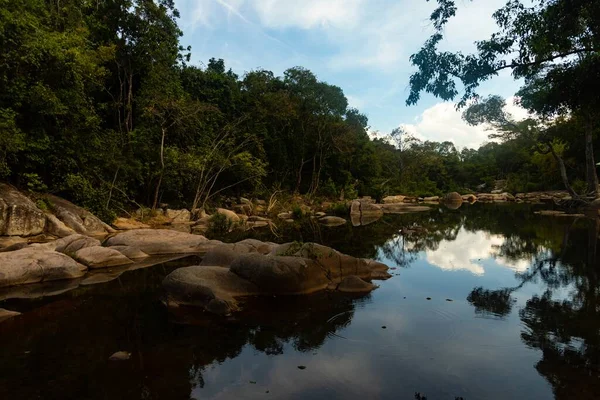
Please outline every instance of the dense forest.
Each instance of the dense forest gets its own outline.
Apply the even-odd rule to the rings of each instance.
[[[502,33],[477,44],[479,55],[437,52],[445,23],[456,11],[453,1],[442,1],[431,17],[437,32],[411,60],[419,70],[411,77],[409,104],[416,103],[423,90],[450,101],[463,90],[464,119],[469,123],[490,125],[495,138],[478,149],[458,149],[450,142],[420,141],[400,129],[371,136],[367,116],[350,106],[341,88],[319,80],[313,72],[301,67],[292,67],[279,76],[268,70],[256,69],[239,76],[226,66],[225,60],[196,55],[180,45],[179,15],[172,0],[0,0],[0,179],[26,189],[58,193],[109,219],[123,210],[166,203],[193,208],[216,202],[222,194],[267,197],[276,191],[334,198],[391,194],[438,195],[450,191],[491,190],[494,180],[506,179],[509,192],[567,188],[576,194],[597,192],[597,179],[593,154],[600,107],[599,5],[589,1],[538,1],[531,9],[507,6],[495,15]],[[476,101],[475,87],[481,82],[507,68],[526,82],[518,96],[533,118],[518,122],[504,112],[504,99],[494,96]],[[546,40],[537,40],[536,31],[557,36]],[[517,52],[517,59],[510,61],[504,56]]]

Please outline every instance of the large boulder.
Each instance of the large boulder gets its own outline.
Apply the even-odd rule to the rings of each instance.
[[[221,244],[216,246],[205,254],[200,264],[202,266],[210,266],[229,267],[236,258],[242,254],[256,252],[256,248],[250,244],[240,243],[229,243],[225,244]]]
[[[459,193],[455,192],[451,192],[451,193],[446,194],[443,199],[445,203],[461,203],[463,202],[463,198]]]
[[[0,183],[0,236],[4,235],[9,236],[30,236],[39,234],[44,231],[46,224],[46,217],[43,211],[38,208],[34,202],[11,185]]]
[[[54,242],[56,245],[56,251],[69,255],[71,255],[84,248],[100,246],[101,244],[99,240],[94,238],[82,235],[76,234],[64,238],[61,240]]]
[[[226,268],[206,266],[193,266],[178,269],[174,271],[165,278],[162,284],[166,294],[166,304],[170,307],[177,307],[182,305],[199,307],[217,315],[226,315],[238,309],[235,298],[238,297],[262,294],[261,290],[251,282],[238,276]]]
[[[109,246],[115,246],[120,245],[136,247],[145,253],[150,255],[171,254],[204,253],[222,242],[209,240],[203,236],[171,230],[149,229],[140,229],[119,233],[107,240],[106,243]]]
[[[381,205],[375,204],[369,200],[367,200],[363,199],[354,200],[351,204],[351,211],[350,213],[351,221],[354,226],[367,225],[376,221],[383,216],[384,213],[382,207],[386,205]]]
[[[99,246],[95,246],[91,247],[86,247],[81,249],[74,253],[73,257],[82,264],[86,265],[91,269],[112,267],[133,264],[133,261],[128,258],[116,249]]]
[[[40,197],[50,204],[53,214],[68,227],[81,234],[90,235],[102,235],[115,232],[112,228],[103,222],[97,217],[88,211],[62,198],[49,194]]]
[[[32,283],[43,282],[66,279],[74,279],[82,276],[86,273],[87,268],[66,255],[55,251],[50,251],[40,247],[28,247],[23,249],[10,252],[0,253],[0,287],[12,286]]]

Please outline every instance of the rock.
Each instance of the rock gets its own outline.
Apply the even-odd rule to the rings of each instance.
[[[47,194],[40,197],[50,204],[55,216],[67,226],[77,232],[77,233],[89,235],[103,235],[107,233],[112,233],[115,231],[90,212],[64,199],[50,194]]]
[[[253,207],[249,204],[241,204],[237,205],[234,205],[233,208],[237,214],[248,216],[252,214]]]
[[[278,218],[284,220],[293,219],[293,214],[290,212],[282,212],[277,215]]]
[[[79,250],[74,254],[73,258],[92,269],[99,268],[103,268],[133,264],[133,261],[132,261],[116,249],[98,246],[94,246],[92,247],[86,247]]]
[[[436,203],[440,201],[440,197],[438,196],[433,196],[431,197],[426,197],[422,200],[425,202],[430,203]]]
[[[388,204],[382,204],[380,207],[384,214],[404,214],[417,212],[430,211],[431,209],[430,207],[422,205],[416,205],[404,203],[392,203]]]
[[[418,198],[413,196],[406,196],[403,201],[405,203],[414,203],[418,202]]]
[[[142,259],[150,256],[137,248],[132,246],[126,246],[118,245],[116,246],[111,246],[110,248],[118,251],[126,257],[132,260]]]
[[[112,224],[115,228],[121,230],[144,229],[150,228],[150,226],[146,224],[136,220],[132,218],[124,218],[120,217],[115,220]]]
[[[101,242],[97,239],[82,235],[78,234],[75,234],[58,240],[53,243],[55,245],[54,249],[59,252],[69,255],[73,254],[79,250],[87,247],[91,247],[100,246]]]
[[[16,246],[20,246],[26,247],[28,244],[28,239],[17,236],[5,236],[0,238],[0,252],[7,251],[11,251],[10,249],[16,250],[20,248],[12,248]]]
[[[475,195],[471,194],[466,194],[468,195],[463,195],[462,198],[463,202],[466,202],[473,203],[477,201],[477,197]]]
[[[111,361],[125,361],[130,359],[131,357],[131,352],[119,351],[110,356],[109,359]]]
[[[376,288],[376,286],[370,283],[365,281],[357,276],[351,275],[352,276],[347,276],[342,279],[337,288],[338,291],[346,293],[366,293],[370,292]]]
[[[318,223],[328,226],[339,226],[343,225],[347,223],[347,220],[343,218],[334,216],[325,216],[318,219]]]
[[[230,221],[233,223],[239,223],[240,221],[240,217],[234,212],[233,211],[221,208],[217,208],[216,213],[223,215]]]
[[[463,198],[459,193],[455,192],[451,192],[451,193],[446,194],[443,199],[445,203],[461,203],[463,202]]]
[[[235,299],[237,297],[262,294],[255,285],[233,273],[229,269],[212,266],[193,266],[178,269],[174,271],[165,278],[162,285],[167,294],[166,302],[169,307],[176,307],[182,305],[201,307],[207,311],[220,315],[226,315],[238,309]]]
[[[407,196],[400,195],[397,195],[393,196],[388,196],[384,198],[382,200],[384,204],[388,204],[403,203],[406,197]]]
[[[0,253],[0,287],[14,286],[25,284],[58,280],[79,278],[84,275],[87,268],[64,254],[43,248],[30,247],[23,249],[4,253]]]
[[[64,237],[69,236],[76,233],[75,231],[66,225],[55,216],[51,214],[46,214],[46,225],[45,232],[49,233],[58,237]]]
[[[382,216],[383,215],[375,214],[368,214],[364,215],[360,214],[351,214],[350,217],[351,222],[353,226],[365,226],[373,223],[378,221]]]
[[[120,233],[108,239],[105,243],[109,246],[123,245],[136,247],[145,253],[150,255],[171,254],[204,253],[222,242],[208,240],[204,236],[170,230],[148,229],[140,229]]]
[[[21,313],[0,308],[0,323],[11,318],[12,318],[22,314]]]
[[[367,225],[376,221],[385,213],[381,210],[384,205],[378,205],[371,202],[363,199],[355,200],[351,203],[351,211],[350,215],[352,224],[355,226]]]
[[[315,217],[320,218],[325,217],[326,215],[326,213],[324,212],[316,212],[314,215]]]
[[[170,220],[172,224],[184,223],[192,221],[191,220],[191,212],[186,209],[175,210],[171,209],[167,209],[164,211],[164,215]]]
[[[39,234],[44,231],[46,224],[46,217],[43,211],[38,208],[34,202],[11,185],[0,183],[0,235],[13,236],[31,236]]]
[[[191,220],[193,221],[197,221],[206,217],[208,217],[208,215],[204,209],[205,208],[197,208],[191,211]]]
[[[240,255],[249,253],[256,252],[256,247],[243,243],[236,243],[234,244],[228,243],[216,246],[205,254],[200,265],[203,266],[212,266],[229,267],[234,260]]]

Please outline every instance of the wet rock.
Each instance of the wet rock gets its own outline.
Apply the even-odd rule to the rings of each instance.
[[[477,197],[474,195],[472,194],[462,195],[462,199],[464,202],[473,203],[477,201]]]
[[[0,235],[13,236],[30,236],[39,234],[44,231],[46,224],[46,217],[43,211],[38,208],[34,202],[11,185],[0,183]]]
[[[204,255],[200,266],[212,266],[229,267],[236,258],[242,254],[248,254],[246,253],[256,252],[256,248],[248,244],[240,243],[231,244],[231,243],[217,245],[212,249],[211,249]]]
[[[150,226],[146,224],[136,220],[132,218],[118,218],[111,224],[117,229],[122,230],[145,229],[150,228]]]
[[[87,268],[64,254],[43,248],[30,247],[23,249],[4,253],[0,253],[0,287],[3,287],[58,280],[79,278],[84,275]]]
[[[458,202],[462,203],[463,199],[461,195],[459,193],[455,192],[450,192],[444,196],[444,202],[453,203],[458,203]]]
[[[202,236],[198,235],[170,230],[148,229],[140,229],[119,233],[105,241],[108,246],[115,246],[120,245],[137,247],[145,253],[150,255],[171,254],[204,253],[222,242],[209,240]]]
[[[325,216],[318,219],[318,223],[328,226],[339,226],[343,225],[347,223],[346,219],[340,217],[332,216]]]
[[[432,300],[432,298],[431,297],[427,297],[426,300]]]
[[[297,367],[298,369],[302,370],[306,369],[306,366],[301,365]]]
[[[9,319],[17,316],[21,314],[21,313],[0,308],[0,323],[1,323]]]
[[[387,326],[383,326],[380,328],[384,329],[387,329]]]
[[[375,289],[377,286],[365,281],[358,277],[353,275],[344,277],[338,286],[337,290],[344,293],[368,293]]]
[[[165,278],[162,285],[167,294],[166,302],[169,307],[176,307],[181,305],[201,307],[207,311],[221,315],[226,315],[238,309],[235,297],[257,295],[263,293],[257,286],[233,273],[229,269],[211,266],[193,266],[178,269],[174,271]]]
[[[324,212],[317,212],[313,215],[315,215],[315,217],[320,218],[322,218],[326,216],[326,213]]]
[[[137,247],[129,246],[118,245],[116,246],[111,246],[110,248],[118,251],[126,257],[132,260],[141,259],[149,257],[149,255],[145,253],[138,248]]]
[[[109,360],[112,361],[125,361],[130,359],[131,358],[131,354],[130,352],[122,351],[118,351],[109,357]]]
[[[438,196],[433,196],[431,197],[425,197],[423,200],[424,202],[429,203],[438,203],[440,201],[440,197]]]
[[[81,249],[74,253],[73,258],[92,269],[99,268],[103,268],[133,264],[133,261],[128,258],[116,249],[98,246],[94,246],[92,247],[86,247]]]

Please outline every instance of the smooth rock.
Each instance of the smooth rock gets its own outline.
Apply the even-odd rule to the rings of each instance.
[[[370,292],[378,287],[356,276],[352,275],[343,278],[337,287],[338,291],[346,293],[366,293]]]
[[[65,224],[55,216],[51,214],[46,214],[46,226],[45,231],[60,238],[76,234],[76,232]]]
[[[400,195],[397,195],[393,196],[388,196],[384,198],[383,198],[382,202],[385,204],[403,203],[406,197],[407,196]]]
[[[10,252],[0,253],[0,287],[12,286],[33,283],[67,279],[73,279],[78,278],[84,275],[87,268],[66,255],[58,252],[29,246],[23,249]]]
[[[190,222],[191,218],[191,213],[187,209],[175,210],[169,209],[164,210],[164,214],[173,224]]]
[[[109,358],[110,361],[125,361],[130,359],[131,358],[131,354],[130,352],[120,351],[118,352],[116,352],[112,355]]]
[[[41,197],[51,204],[52,210],[55,216],[67,226],[77,232],[77,233],[89,235],[101,235],[114,232],[114,230],[90,212],[64,199],[50,194],[46,194]]]
[[[146,229],[140,229],[120,233],[108,239],[105,243],[109,246],[123,245],[136,247],[145,253],[150,255],[171,254],[204,253],[222,242],[209,240],[203,236],[170,230]]]
[[[118,251],[125,256],[131,260],[147,258],[149,255],[145,253],[138,248],[137,247],[129,246],[118,245],[116,246],[111,246],[110,248]]]
[[[82,264],[87,265],[90,269],[111,267],[132,264],[134,262],[128,258],[116,249],[98,246],[94,246],[92,247],[86,247],[76,251],[73,257]]]

